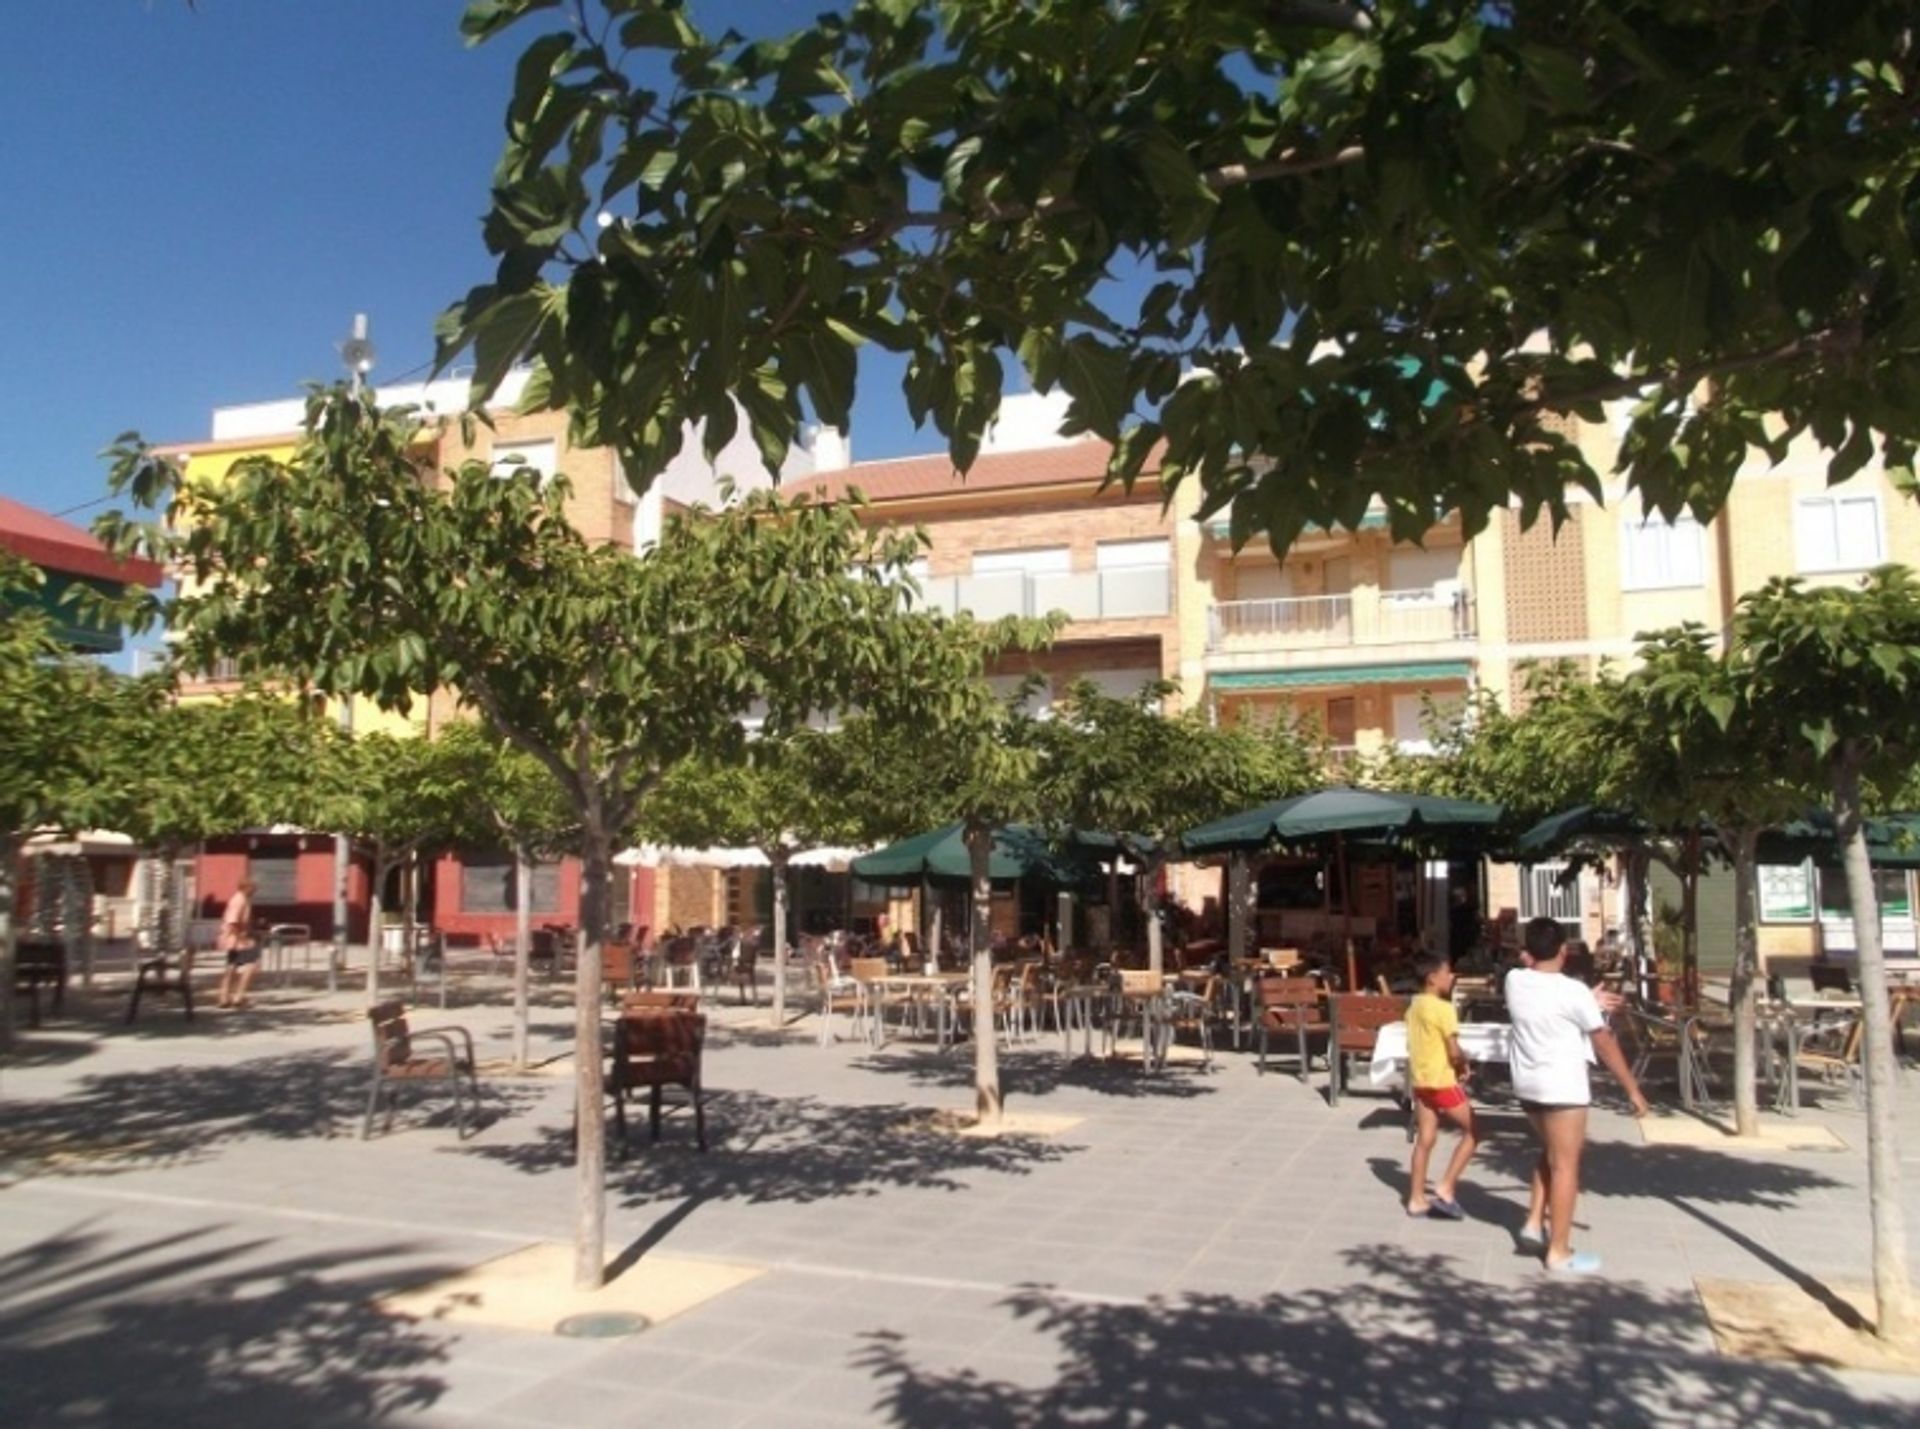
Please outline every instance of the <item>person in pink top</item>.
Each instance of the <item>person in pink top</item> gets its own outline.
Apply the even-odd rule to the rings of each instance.
[[[259,944],[254,935],[252,898],[256,885],[249,879],[241,882],[227,903],[222,916],[216,949],[225,954],[226,964],[218,989],[217,1004],[222,1007],[243,1008],[247,1006],[247,993],[257,972],[260,959]]]

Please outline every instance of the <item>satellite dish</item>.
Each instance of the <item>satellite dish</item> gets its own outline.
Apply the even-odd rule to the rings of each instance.
[[[356,314],[353,323],[352,334],[337,347],[342,360],[354,378],[363,378],[374,368],[377,355],[374,347],[368,336],[368,320],[366,314]]]

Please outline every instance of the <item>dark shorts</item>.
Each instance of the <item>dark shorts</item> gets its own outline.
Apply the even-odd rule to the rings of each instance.
[[[1452,1087],[1438,1088],[1413,1088],[1413,1095],[1422,1104],[1438,1112],[1443,1112],[1467,1104],[1469,1099],[1463,1088],[1456,1084]]]
[[[1525,1113],[1542,1113],[1540,1114],[1578,1110],[1584,1112],[1589,1110],[1590,1103],[1547,1103],[1520,1099],[1520,1105]]]
[[[255,945],[229,950],[226,955],[227,966],[235,968],[247,966],[259,962],[261,955],[260,948]]]

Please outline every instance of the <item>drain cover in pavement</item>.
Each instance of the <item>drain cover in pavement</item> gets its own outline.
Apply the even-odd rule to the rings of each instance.
[[[640,1333],[649,1328],[652,1322],[644,1315],[620,1312],[596,1312],[571,1316],[559,1322],[555,1329],[559,1335],[578,1338],[614,1338]]]

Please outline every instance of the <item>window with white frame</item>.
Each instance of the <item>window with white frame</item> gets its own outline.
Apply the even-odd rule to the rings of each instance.
[[[1790,865],[1761,865],[1758,870],[1760,918],[1763,923],[1811,923],[1815,913],[1815,887],[1812,863],[1808,861]]]
[[[1657,515],[1624,518],[1621,537],[1623,589],[1639,591],[1696,587],[1704,584],[1704,544],[1700,526],[1691,514],[1683,513],[1671,522]]]
[[[1065,573],[1071,568],[1071,548],[1060,546],[974,552],[970,566],[975,575],[1014,572],[1033,574]]]
[[[1875,494],[1828,494],[1801,498],[1795,505],[1795,532],[1799,571],[1810,572],[1861,570],[1875,566],[1884,559],[1879,500]]]
[[[524,441],[495,442],[492,451],[492,471],[497,476],[509,476],[529,472],[536,473],[543,483],[554,474],[557,464],[557,442],[553,439]]]
[[[1170,542],[1163,538],[1100,541],[1096,545],[1096,566],[1098,570],[1134,569],[1143,567],[1164,568],[1171,564]]]

